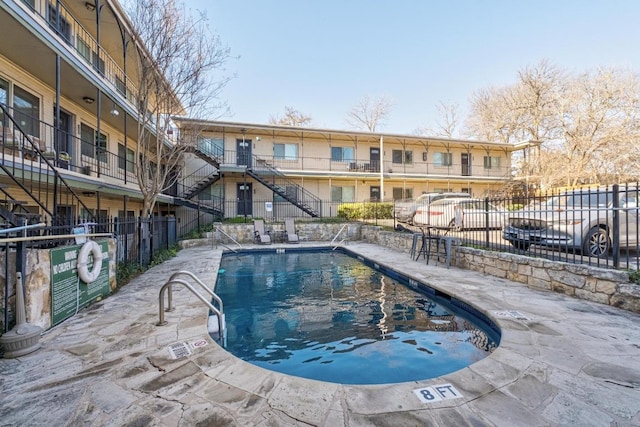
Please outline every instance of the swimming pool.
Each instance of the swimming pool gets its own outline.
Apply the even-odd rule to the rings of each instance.
[[[463,368],[489,355],[499,344],[499,330],[491,321],[468,305],[366,259],[353,256],[345,249],[288,249],[248,251],[235,254],[224,253],[215,290],[224,302],[227,330],[226,349],[236,356],[255,365],[283,373],[317,380],[347,384],[381,384],[421,380],[440,376]]]

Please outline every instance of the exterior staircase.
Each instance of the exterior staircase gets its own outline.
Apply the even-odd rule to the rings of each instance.
[[[41,148],[40,140],[49,137],[53,138],[53,132],[38,138],[27,134],[4,104],[0,104],[0,123],[2,123],[0,138],[0,175],[12,182],[11,187],[17,187],[20,192],[20,199],[24,197],[27,201],[19,201],[7,190],[10,186],[4,186],[0,191],[4,195],[4,199],[0,201],[0,216],[10,228],[23,225],[23,220],[27,218],[27,224],[44,222],[40,214],[31,214],[23,207],[27,204],[37,205],[42,213],[51,220],[52,228],[63,226],[74,226],[69,222],[73,218],[64,218],[57,214],[57,207],[74,205],[80,208],[84,208],[85,212],[92,212],[68,184],[54,166],[54,160],[44,154]],[[89,220],[96,221],[92,215]]]
[[[256,156],[253,156],[252,166],[247,168],[247,174],[271,190],[283,199],[294,205],[312,217],[321,217],[322,200],[315,195],[294,182],[286,178],[283,173],[278,170],[266,161]]]

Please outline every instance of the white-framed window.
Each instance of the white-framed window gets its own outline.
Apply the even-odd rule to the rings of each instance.
[[[90,126],[83,123],[81,123],[81,155],[96,159],[102,162],[107,162],[107,136],[101,132],[98,138],[96,130]]]
[[[332,202],[355,202],[355,186],[331,186],[331,192]]]
[[[434,153],[434,165],[437,166],[451,166],[452,164],[452,153],[446,152],[438,152]]]
[[[392,163],[395,164],[413,164],[413,151],[397,150],[392,150]]]
[[[331,147],[331,160],[334,161],[351,162],[355,161],[355,149],[352,147]]]
[[[133,150],[119,143],[118,146],[118,167],[129,172],[134,172],[134,166],[135,154]]]
[[[500,168],[500,157],[486,156],[484,156],[484,169]]]
[[[14,117],[24,132],[29,135],[40,137],[40,128],[39,124],[40,110],[40,102],[39,98],[19,86],[14,84],[13,87],[13,99]]]
[[[273,150],[275,159],[294,160],[298,160],[298,144],[278,143],[274,143]]]

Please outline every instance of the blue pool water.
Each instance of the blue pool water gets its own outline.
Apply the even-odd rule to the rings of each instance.
[[[287,374],[324,381],[346,384],[384,384],[432,378],[461,369],[489,355],[499,342],[499,332],[480,318],[463,310],[459,305],[427,288],[421,292],[403,284],[418,285],[393,272],[381,273],[374,264],[336,251],[288,251],[284,253],[258,252],[223,255],[215,292],[223,299],[227,326],[226,349],[241,359],[265,368]]]

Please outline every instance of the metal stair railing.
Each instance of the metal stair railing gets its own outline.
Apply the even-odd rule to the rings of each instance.
[[[178,196],[186,199],[190,199],[220,179],[220,175],[218,169],[214,166],[210,164],[206,164],[181,180],[178,193]]]
[[[211,144],[205,140],[199,140],[191,149],[198,157],[204,160],[208,163],[218,168],[220,167],[220,163],[224,160],[224,150],[217,146]]]
[[[76,193],[67,183],[54,166],[53,162],[44,155],[37,138],[26,133],[4,104],[0,104],[0,108],[2,115],[1,125],[0,150],[0,169],[16,185],[47,215],[52,219],[52,223],[59,222],[55,213],[57,205],[73,205],[91,212]],[[49,206],[49,200],[53,201],[53,206]]]
[[[320,215],[322,202],[320,198],[302,187],[297,183],[286,178],[284,174],[270,164],[264,159],[257,156],[253,155],[253,159],[252,166],[247,168],[247,173],[284,199],[298,207],[312,217],[319,217]],[[290,188],[295,188],[295,195],[290,192]]]

